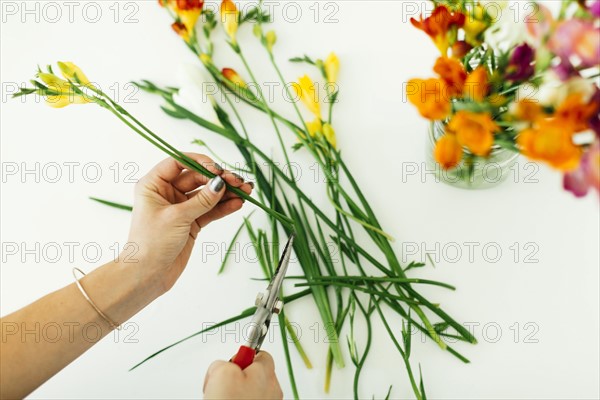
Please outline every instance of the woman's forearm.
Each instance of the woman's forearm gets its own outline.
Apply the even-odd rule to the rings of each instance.
[[[243,204],[242,199],[230,192],[226,195],[225,184],[241,189],[248,195],[252,192],[253,185],[219,166],[206,156],[192,153],[185,153],[217,176],[209,180],[206,176],[186,169],[184,165],[172,159],[163,160],[137,183],[129,242],[136,244],[136,261],[126,257],[107,264],[80,279],[81,286],[99,310],[114,324],[122,324],[174,285],[188,262],[200,230],[213,221],[239,210]],[[23,398],[91,347],[112,330],[112,326],[86,299],[73,283],[1,319],[0,368],[0,398]],[[52,335],[52,327],[59,330],[57,335]]]
[[[23,398],[91,347],[110,332],[112,328],[87,301],[74,283],[73,283],[40,299],[33,303],[15,312],[0,319],[1,331],[0,362],[0,399]],[[155,282],[144,274],[141,262],[120,262],[116,261],[106,264],[80,279],[80,283],[90,298],[103,313],[118,324],[123,323],[164,292],[160,282]]]

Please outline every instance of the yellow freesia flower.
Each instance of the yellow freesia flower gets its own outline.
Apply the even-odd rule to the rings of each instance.
[[[315,85],[308,75],[304,75],[303,77],[299,78],[299,81],[292,84],[292,86],[296,94],[305,105],[317,118],[321,119],[321,115],[320,104],[318,100],[318,95],[316,90]]]
[[[320,118],[316,118],[311,122],[305,122],[310,137],[315,138],[321,135],[332,145],[336,149],[337,143],[335,132],[332,126],[327,123],[323,124]]]
[[[335,132],[333,128],[330,124],[327,123],[323,125],[323,134],[325,138],[331,145],[334,149],[337,147],[337,142]]]
[[[269,52],[271,52],[273,47],[277,40],[277,37],[275,31],[271,31],[273,30],[269,31],[265,34],[266,45]]]
[[[481,44],[482,40],[481,41],[480,36],[488,27],[490,25],[482,21],[471,18],[467,18],[463,28],[465,32],[465,39],[467,43],[473,46],[477,46]]]
[[[45,100],[48,105],[54,108],[62,108],[71,104],[85,104],[94,101],[87,96],[77,93],[69,82],[60,78],[53,74],[39,72],[37,76],[48,88],[47,93],[40,93],[46,96]],[[70,79],[74,82],[76,82],[74,77],[77,73],[77,77],[80,81],[84,81],[91,86],[88,79],[78,67],[71,63],[59,63],[59,66],[65,78]]]
[[[490,22],[487,16],[485,8],[478,2],[473,9],[472,15],[467,15],[463,28],[465,32],[465,41],[472,46],[479,46],[482,42],[482,33],[490,26]]]
[[[202,0],[159,0],[160,4],[169,8],[176,16],[176,21],[171,25],[174,31],[187,42],[189,42],[195,29],[198,20],[201,14],[204,3]]]
[[[317,134],[323,131],[323,127],[320,118],[316,118],[314,121],[310,122],[306,122],[306,126],[308,130],[309,135],[312,137],[316,137]]]
[[[336,83],[340,65],[337,55],[332,51],[327,58],[324,63],[324,67],[328,83]]]
[[[70,86],[69,82],[66,81],[50,73],[45,73],[40,72],[37,75],[51,90],[61,92],[67,90],[69,90]]]
[[[197,22],[200,16],[201,12],[201,8],[192,8],[194,9],[182,10],[178,11],[178,15],[181,22],[185,27],[189,35],[195,28]]]
[[[59,60],[58,65],[60,70],[63,76],[67,79],[85,86],[91,85],[91,83],[84,73],[78,66],[71,62],[60,62]]]
[[[223,25],[225,31],[234,44],[236,40],[235,37],[239,23],[239,12],[236,7],[232,0],[223,0],[221,4],[221,21]]]

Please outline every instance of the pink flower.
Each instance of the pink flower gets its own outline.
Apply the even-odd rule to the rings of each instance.
[[[532,38],[535,44],[540,44],[545,41],[548,35],[550,34],[552,26],[555,21],[551,11],[547,7],[540,3],[536,3],[536,9],[533,14],[526,17],[525,23],[528,35]]]
[[[596,28],[592,22],[578,19],[573,19],[561,22],[553,33],[548,43],[550,50],[560,57],[562,61],[571,60],[575,56],[581,60],[579,67],[585,68],[595,66],[600,64],[600,28]]]
[[[573,171],[566,173],[563,178],[563,185],[565,189],[572,192],[577,197],[582,197],[586,196],[590,188],[594,188],[600,194],[600,141],[596,140],[594,144],[585,152],[581,159],[579,168]]]

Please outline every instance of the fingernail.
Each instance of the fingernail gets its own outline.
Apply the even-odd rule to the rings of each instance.
[[[244,178],[238,174],[233,172],[232,171],[232,175],[237,179],[243,182],[244,180]]]
[[[214,163],[214,167],[220,172],[223,172],[224,170],[224,169],[220,164],[216,163]]]
[[[224,180],[219,176],[215,176],[209,183],[209,189],[214,193],[219,193],[222,189],[225,184]]]
[[[250,181],[248,182],[247,182],[251,187],[253,190],[255,187],[255,183],[251,181]]]

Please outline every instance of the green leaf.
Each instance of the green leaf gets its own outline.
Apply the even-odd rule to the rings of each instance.
[[[316,65],[316,62],[306,55],[302,56],[304,57],[294,57],[288,60],[291,62],[296,63],[307,63],[311,65]]]
[[[411,320],[409,319],[408,318],[406,326],[404,320],[402,323],[402,334],[404,343],[404,347],[406,354],[407,357],[410,357],[411,351],[412,333],[412,329]]]
[[[419,365],[420,382],[419,387],[420,385],[420,389],[422,400],[427,400],[427,398],[424,385],[423,377],[420,363]]]
[[[435,324],[434,323],[434,328],[437,333],[441,333],[446,331],[449,327],[450,325],[446,322],[440,322]]]
[[[220,268],[218,272],[218,274],[220,274],[224,272],[227,262],[228,259],[231,253],[231,250],[245,225],[246,224],[243,220],[239,227],[236,231],[228,247],[224,257]],[[253,211],[248,215],[248,219],[251,216],[254,211]]]
[[[89,197],[89,199],[108,206],[119,209],[128,211],[132,211],[133,207],[131,206],[113,202],[93,197]]]
[[[292,145],[292,149],[293,151],[297,151],[303,147],[304,145],[303,143],[299,142]]]
[[[388,390],[387,394],[385,398],[385,400],[389,400],[390,398],[392,387],[392,386],[391,384]]]
[[[183,115],[174,110],[171,109],[165,106],[160,106],[161,109],[168,115],[174,118],[179,119],[185,119],[187,118]]]
[[[282,309],[278,316],[280,331],[282,337],[282,341],[288,372],[290,379],[290,383],[294,399],[298,400],[299,398],[296,381],[292,364],[290,354],[287,338],[286,329],[286,320],[285,315]]]

